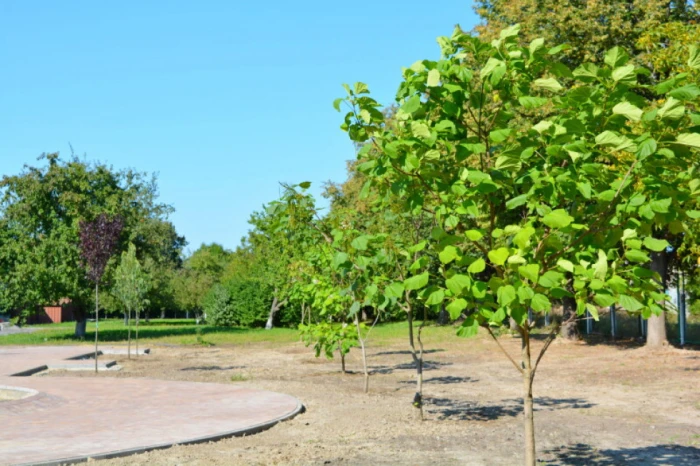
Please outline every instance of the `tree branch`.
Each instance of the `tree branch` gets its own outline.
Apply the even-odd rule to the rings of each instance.
[[[512,363],[517,370],[522,374],[523,370],[509,354],[500,343],[498,339],[493,333],[489,326],[487,324],[485,327],[491,336],[503,352]]]
[[[559,331],[560,325],[555,325],[550,332],[539,354],[531,373],[531,380],[534,380],[535,374],[540,362],[548,348],[555,339]]]

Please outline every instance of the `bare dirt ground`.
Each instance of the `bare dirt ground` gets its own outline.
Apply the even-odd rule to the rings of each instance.
[[[302,344],[253,344],[230,347],[152,347],[152,354],[130,360],[118,356],[122,371],[105,373],[99,377],[149,377],[163,379],[242,384],[295,395],[306,405],[306,412],[261,434],[198,445],[182,446],[99,462],[106,465],[167,465],[306,464],[515,465],[522,463],[523,437],[519,374],[489,339],[435,341],[426,329],[427,369],[425,374],[426,420],[420,422],[417,409],[412,406],[415,373],[406,345],[399,342],[368,349],[371,368],[370,393],[364,395],[359,350],[353,350],[347,363],[353,374],[341,375],[338,361],[317,360]],[[700,352],[669,348],[654,353],[635,346],[555,342],[546,355],[535,380],[537,451],[543,465],[700,465]],[[520,340],[505,336],[501,340],[511,354],[518,355]],[[184,398],[199,396],[194,392],[181,394]]]

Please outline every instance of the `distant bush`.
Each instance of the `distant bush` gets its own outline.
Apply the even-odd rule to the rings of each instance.
[[[241,326],[248,327],[263,326],[267,319],[272,297],[272,290],[268,287],[255,280],[232,280],[222,284],[214,285],[205,298],[203,305],[207,321],[216,326]]]
[[[220,284],[215,284],[208,292],[203,301],[203,309],[206,321],[217,326],[227,326],[236,325],[234,319],[235,319],[231,303],[231,298],[229,290],[224,286]]]

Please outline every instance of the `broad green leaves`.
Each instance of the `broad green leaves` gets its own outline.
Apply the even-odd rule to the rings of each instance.
[[[408,278],[404,281],[404,285],[405,289],[411,291],[415,290],[419,290],[423,288],[428,285],[429,279],[429,272],[423,272],[425,273]]]
[[[453,317],[468,317],[459,334],[472,335],[480,325],[499,325],[509,316],[524,327],[528,311],[549,312],[553,302],[568,297],[577,301],[577,312],[597,316],[596,307],[626,300],[632,312],[656,312],[653,294],[657,287],[648,270],[649,257],[670,247],[670,238],[688,230],[688,222],[699,215],[693,200],[700,191],[700,183],[692,169],[700,147],[699,87],[682,76],[654,86],[636,78],[647,72],[633,64],[627,51],[617,46],[606,53],[602,63],[584,63],[572,72],[556,58],[563,47],[548,48],[540,38],[521,48],[516,28],[511,28],[490,44],[461,33],[439,40],[443,55],[439,61],[423,61],[407,70],[397,95],[398,112],[391,122],[362,118],[362,111],[376,105],[354,97],[347,101],[355,110],[346,120],[351,138],[362,143],[372,137],[372,144],[361,154],[363,171],[376,191],[377,207],[421,217],[434,227],[431,234],[424,233],[425,247],[408,271],[416,275],[404,281],[404,286],[427,305],[445,304]],[[662,239],[652,238],[650,233],[667,229]],[[697,60],[697,48],[691,49],[690,61]]]
[[[445,281],[447,288],[456,296],[461,295],[464,290],[468,290],[471,286],[471,280],[468,276],[460,274],[456,274]]]
[[[689,58],[687,62],[688,66],[694,69],[700,69],[700,48],[696,45],[691,45],[689,48]]]
[[[508,258],[510,253],[508,248],[500,248],[489,252],[488,255],[489,260],[495,265],[503,265]]]
[[[700,133],[685,133],[677,135],[675,143],[696,148],[700,148]]]
[[[439,85],[440,79],[440,72],[436,69],[432,69],[428,74],[427,82],[427,86],[431,87],[435,87]]]
[[[628,102],[621,102],[613,107],[613,113],[625,116],[627,118],[632,121],[640,121],[642,116],[643,112],[640,108]]]
[[[643,242],[644,246],[648,249],[655,252],[659,252],[663,251],[669,247],[670,245],[667,240],[655,239],[651,237],[646,237]]]
[[[570,225],[574,220],[572,216],[568,214],[566,210],[561,209],[557,209],[544,216],[542,219],[543,223],[551,228],[561,229],[566,227]]]
[[[619,47],[614,47],[605,53],[604,61],[609,67],[614,69],[628,62],[629,56],[627,52],[623,48],[618,46]]]
[[[484,271],[486,267],[486,264],[483,258],[478,258],[478,259],[471,263],[467,269],[467,271],[471,274],[476,274],[480,273]]]
[[[533,82],[533,87],[547,90],[553,92],[557,92],[563,89],[561,85],[556,79],[552,78],[545,78],[543,79],[538,79]]]

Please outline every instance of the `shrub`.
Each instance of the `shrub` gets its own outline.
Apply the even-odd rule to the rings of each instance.
[[[203,305],[207,321],[216,326],[238,326],[251,327],[264,325],[267,319],[272,297],[272,290],[268,287],[256,280],[243,280],[235,279],[222,284],[217,284],[213,286],[205,298]]]

